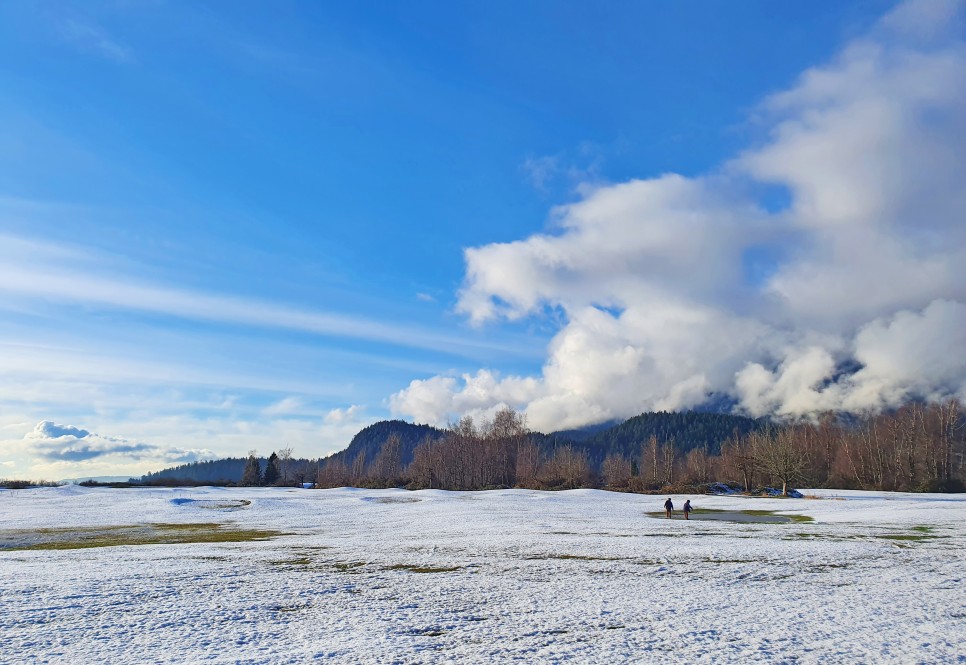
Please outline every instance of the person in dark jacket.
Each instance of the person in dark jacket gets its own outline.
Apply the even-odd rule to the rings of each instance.
[[[671,498],[669,497],[664,504],[666,512],[667,518],[671,519],[673,508],[673,504]]]
[[[686,500],[686,501],[683,507],[683,510],[685,518],[687,521],[689,518],[689,513],[691,512],[692,508],[690,502],[690,500]]]

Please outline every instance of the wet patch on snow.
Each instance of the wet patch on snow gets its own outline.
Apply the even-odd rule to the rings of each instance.
[[[203,509],[214,510],[233,511],[248,508],[251,504],[251,500],[241,499],[229,499],[209,500],[186,498],[179,497],[179,498],[170,499],[171,504],[177,506],[183,506]]]
[[[752,523],[785,524],[796,522],[812,522],[813,518],[802,515],[778,515],[774,511],[756,510],[745,510],[735,511],[708,509],[701,508],[692,510],[688,521],[719,521],[739,523]],[[653,518],[668,519],[666,513],[662,511],[651,511],[646,514]],[[683,512],[672,513],[671,519],[684,520]]]
[[[423,500],[415,497],[408,497],[402,496],[400,497],[362,497],[361,500],[365,502],[384,504],[398,504],[415,503]]]

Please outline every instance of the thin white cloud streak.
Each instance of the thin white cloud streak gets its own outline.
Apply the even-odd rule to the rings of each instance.
[[[69,18],[60,22],[59,30],[64,39],[82,51],[94,53],[118,63],[126,64],[133,61],[133,55],[131,49],[123,45],[111,36],[101,27],[93,23],[73,18]]]
[[[304,332],[318,335],[351,338],[472,357],[498,352],[516,356],[527,355],[531,352],[522,347],[440,334],[430,329],[413,326],[389,324],[365,318],[298,309],[246,298],[214,295],[185,290],[140,284],[128,277],[106,278],[79,272],[69,272],[50,266],[39,268],[20,262],[0,266],[0,291],[15,296],[41,298],[60,303],[81,304],[163,315],[203,322],[239,325]]]
[[[358,382],[362,377],[406,373],[428,373],[449,366],[444,363],[273,339],[249,338],[230,333],[126,328],[113,322],[84,327],[69,313],[44,322],[42,329],[28,319],[21,325],[7,324],[5,340],[0,340],[0,372],[16,372],[41,378],[79,378],[126,385],[204,386],[272,392],[298,392],[319,395],[338,395],[344,393],[348,382]]]
[[[283,393],[296,391],[305,394],[334,397],[345,393],[345,383],[254,374],[244,374],[166,360],[149,360],[137,358],[121,358],[111,353],[45,346],[0,343],[0,376],[27,378],[33,377],[30,383],[87,382],[104,385],[177,386],[195,386]],[[9,392],[8,400],[17,395],[29,395],[25,385],[18,381],[17,387]]]
[[[539,377],[501,377],[490,371],[418,380],[390,398],[392,411],[438,425],[463,412],[479,413],[503,403],[526,409],[531,425],[544,431],[629,416],[647,409],[681,409],[699,405],[713,395],[731,397],[748,413],[796,416],[826,409],[875,410],[918,398],[966,397],[966,366],[960,361],[966,340],[966,128],[966,45],[962,41],[962,3],[909,2],[900,6],[826,65],[807,70],[791,89],[768,98],[759,110],[768,138],[704,177],[688,178],[674,174],[589,189],[581,201],[554,210],[555,232],[466,250],[467,274],[457,307],[476,325],[539,315],[549,308],[563,313],[566,323],[553,340]],[[787,190],[791,206],[772,214],[750,194],[766,184]],[[746,263],[757,254],[772,262],[766,272],[750,280]]]
[[[304,414],[306,409],[302,399],[294,396],[288,396],[274,403],[263,409],[263,413],[267,416],[278,416],[300,414]]]

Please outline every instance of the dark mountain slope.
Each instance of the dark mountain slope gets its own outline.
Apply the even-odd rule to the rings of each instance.
[[[644,413],[598,433],[585,440],[584,444],[589,448],[596,448],[604,454],[620,453],[630,456],[638,454],[642,443],[647,442],[653,435],[661,444],[672,440],[680,453],[706,446],[711,454],[718,454],[722,443],[736,432],[741,436],[764,426],[764,421],[745,417],[718,413],[689,412],[654,412]]]
[[[389,436],[394,434],[399,437],[401,445],[401,461],[404,466],[409,464],[412,460],[414,448],[426,438],[437,439],[444,435],[446,431],[427,425],[418,425],[399,420],[391,420],[378,422],[368,426],[355,435],[347,448],[325,459],[341,459],[347,463],[351,463],[360,453],[364,453],[367,462],[371,462],[378,454]]]

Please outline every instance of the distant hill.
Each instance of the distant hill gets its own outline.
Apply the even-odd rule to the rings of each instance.
[[[401,461],[404,466],[410,464],[413,458],[413,451],[418,444],[426,439],[438,439],[445,435],[446,431],[428,425],[414,424],[399,420],[379,421],[368,426],[355,435],[345,450],[331,455],[327,459],[342,459],[348,463],[355,459],[359,454],[364,452],[366,460],[371,461],[375,458],[390,435],[394,434],[399,437],[401,444]]]
[[[58,482],[66,484],[75,484],[88,481],[101,482],[99,483],[122,482],[129,481],[129,476],[84,476],[82,477],[62,479]]]
[[[171,467],[155,472],[146,474],[140,478],[142,482],[150,483],[165,480],[187,480],[197,482],[228,483],[236,483],[240,481],[247,459],[243,458],[227,458],[216,460],[202,461]],[[261,461],[264,469],[265,459],[262,457]]]
[[[156,483],[164,484],[171,481],[190,481],[191,483],[236,484],[241,481],[247,458],[226,458],[222,459],[202,461],[166,468],[156,472],[146,474],[139,479],[131,479],[149,484]],[[288,463],[286,470],[288,480],[298,482],[314,480],[319,460],[300,458],[293,458]],[[259,462],[263,472],[267,463],[267,457],[260,457]]]

